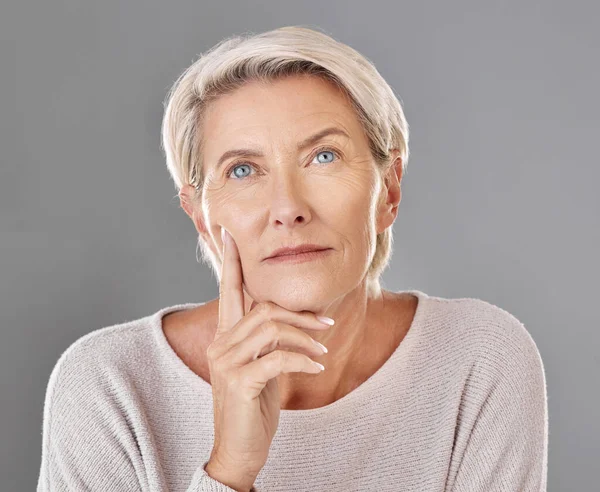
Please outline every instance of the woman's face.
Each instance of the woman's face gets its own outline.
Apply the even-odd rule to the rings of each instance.
[[[265,85],[253,82],[213,102],[206,113],[203,125],[203,162],[205,178],[202,204],[197,204],[198,230],[218,258],[222,258],[221,226],[230,231],[239,249],[246,292],[258,302],[269,300],[291,310],[314,310],[326,307],[363,283],[375,249],[376,234],[392,224],[397,213],[397,203],[375,204],[381,189],[380,179],[368,147],[368,141],[352,108],[335,87],[320,79],[294,76]],[[312,243],[332,249],[312,261],[275,263],[264,260],[277,248]],[[223,154],[234,149],[249,149],[260,155],[244,155],[222,158]],[[311,137],[330,127],[337,131],[309,143]]]

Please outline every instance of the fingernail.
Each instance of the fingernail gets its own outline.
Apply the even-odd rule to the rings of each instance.
[[[225,228],[222,227],[221,230],[222,243],[223,241],[224,245],[227,241],[226,237],[228,233]]]
[[[317,341],[313,339],[313,341],[316,345],[322,349],[324,353],[327,353],[328,351],[328,349],[323,345]]]
[[[332,319],[328,317],[322,316],[317,316],[317,317],[319,320],[320,321],[331,326],[332,325],[334,325],[335,321]]]

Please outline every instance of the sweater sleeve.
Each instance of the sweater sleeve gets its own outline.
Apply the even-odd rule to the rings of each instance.
[[[235,490],[214,479],[206,472],[205,468],[208,463],[207,459],[197,470],[193,477],[190,485],[186,492],[235,492]],[[251,492],[260,492],[254,485],[250,491]]]
[[[464,450],[454,481],[452,492],[510,492],[546,492],[547,482],[548,425],[546,379],[543,364],[537,348],[531,336],[519,321],[485,346],[472,370],[472,393],[466,398],[476,403],[470,412],[466,404],[462,419],[469,431],[460,446]]]
[[[107,396],[100,373],[97,377],[90,369],[92,362],[77,356],[73,345],[61,356],[51,373],[46,391],[43,415],[42,444],[42,457],[36,492],[75,491],[83,490],[115,492],[119,490],[142,491],[138,473],[140,462],[136,460],[135,442],[128,431],[125,417]]]
[[[105,373],[101,361],[82,355],[76,344],[62,355],[50,375],[44,402],[42,440],[42,456],[36,492],[77,492],[85,490],[92,492],[159,492],[168,492],[157,477],[148,477],[143,457],[127,413],[127,405],[119,399],[123,381]],[[204,469],[206,462],[192,475],[187,492],[235,492],[233,489],[209,476]]]

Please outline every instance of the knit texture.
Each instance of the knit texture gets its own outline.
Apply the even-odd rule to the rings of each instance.
[[[281,410],[278,429],[269,451],[268,459],[253,485],[257,491],[419,491],[487,492],[500,491],[546,491],[547,475],[548,424],[545,370],[537,346],[524,325],[509,312],[485,301],[471,298],[452,299],[430,296],[418,290],[406,290],[420,299],[409,331],[391,357],[370,378],[341,399],[323,407],[305,410]],[[42,457],[37,492],[79,491],[228,492],[234,491],[204,472],[214,441],[212,386],[186,366],[169,344],[162,329],[162,317],[170,312],[197,307],[203,303],[188,303],[166,307],[149,316],[91,332],[72,343],[59,358],[49,378],[44,404]]]

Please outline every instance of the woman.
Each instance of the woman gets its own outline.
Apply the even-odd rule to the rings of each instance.
[[[38,491],[62,490],[193,491],[205,490],[408,491],[545,491],[547,460],[547,406],[544,368],[537,347],[522,323],[502,309],[477,298],[446,299],[415,290],[393,292],[381,288],[379,278],[390,258],[393,225],[401,198],[400,184],[408,158],[408,127],[399,100],[372,64],[353,49],[320,32],[302,27],[285,27],[261,34],[227,39],[202,56],[176,82],[167,100],[162,137],[169,170],[183,206],[199,233],[199,245],[220,282],[220,298],[203,303],[168,306],[147,317],[92,332],[71,345],[58,361],[49,380],[44,411],[43,453]]]

